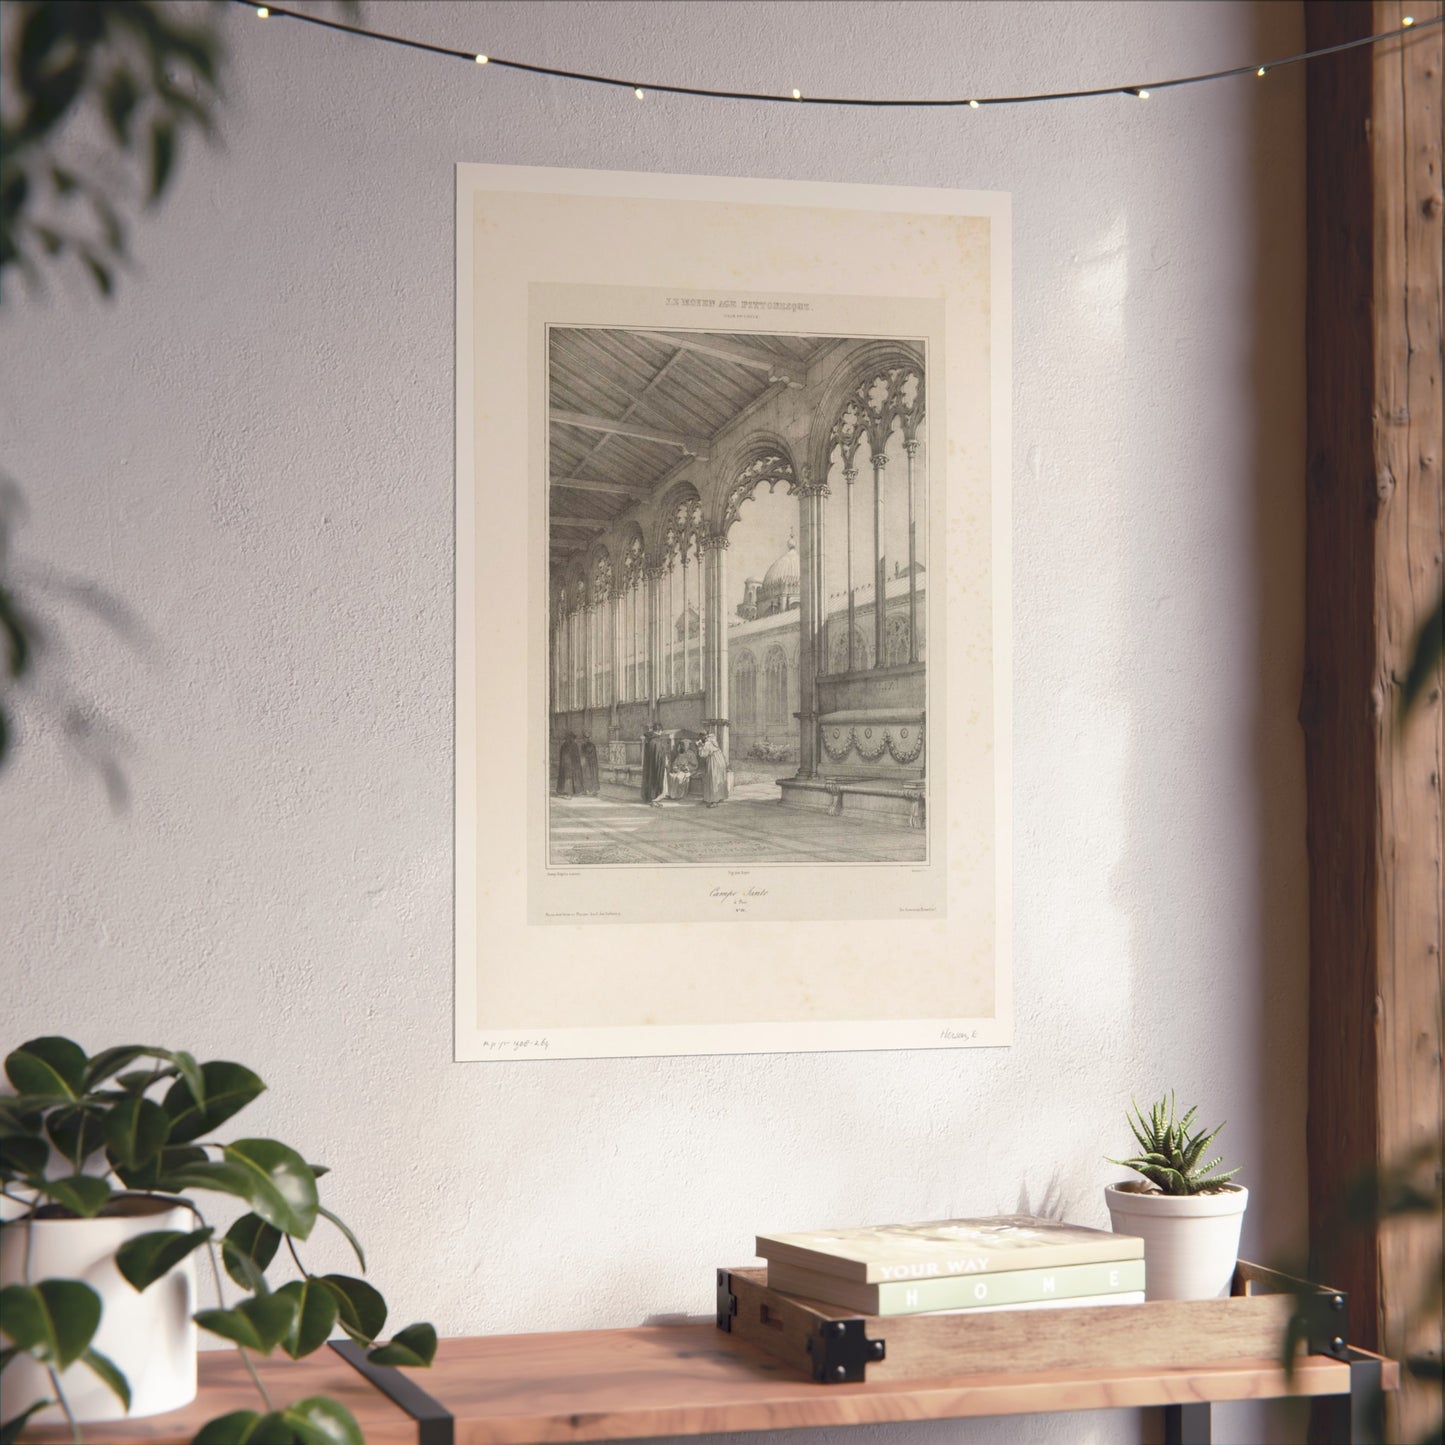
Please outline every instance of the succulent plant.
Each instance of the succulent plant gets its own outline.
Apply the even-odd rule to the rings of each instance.
[[[1128,1121],[1141,1152],[1128,1159],[1109,1159],[1142,1175],[1160,1193],[1177,1196],[1217,1192],[1228,1187],[1238,1168],[1222,1173],[1215,1172],[1224,1160],[1219,1155],[1202,1163],[1206,1151],[1223,1128],[1223,1123],[1207,1134],[1191,1128],[1198,1107],[1191,1107],[1182,1118],[1176,1117],[1175,1097],[1172,1092],[1152,1107],[1147,1119],[1137,1103],[1133,1100],[1133,1115]]]

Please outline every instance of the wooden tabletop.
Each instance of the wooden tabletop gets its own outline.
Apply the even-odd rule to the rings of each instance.
[[[444,1339],[433,1368],[404,1374],[455,1415],[455,1445],[510,1445],[1017,1414],[1340,1393],[1349,1391],[1349,1366],[1322,1357],[1306,1358],[1288,1387],[1276,1360],[1255,1359],[1191,1368],[1056,1369],[1043,1373],[962,1373],[931,1379],[832,1385],[818,1385],[775,1359],[705,1323],[627,1329]],[[370,1445],[415,1445],[418,1427],[338,1357],[324,1351],[301,1362],[261,1361],[259,1366],[278,1405],[321,1392],[339,1399],[358,1417]],[[202,1422],[233,1409],[257,1407],[255,1392],[233,1351],[201,1356],[202,1395],[186,1409],[142,1420],[86,1427],[86,1438],[98,1445],[184,1445]],[[26,1433],[26,1441],[63,1441],[68,1435],[52,1427]],[[1399,1369],[1386,1361],[1385,1387],[1396,1385]]]

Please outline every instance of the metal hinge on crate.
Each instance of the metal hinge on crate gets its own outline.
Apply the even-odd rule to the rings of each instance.
[[[864,1382],[866,1375],[866,1364],[885,1359],[886,1343],[883,1339],[871,1340],[865,1336],[865,1321],[859,1317],[821,1322],[805,1343],[811,1359],[813,1380],[822,1383]]]
[[[1242,1262],[1239,1268],[1251,1284],[1262,1287],[1271,1294],[1294,1294],[1298,1310],[1290,1322],[1290,1344],[1303,1339],[1307,1355],[1322,1355],[1344,1362],[1350,1362],[1348,1315],[1348,1297],[1346,1292],[1319,1285],[1259,1266]]]

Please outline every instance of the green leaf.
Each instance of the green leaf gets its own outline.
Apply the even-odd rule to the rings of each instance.
[[[303,1445],[365,1445],[365,1439],[354,1417],[338,1401],[320,1396],[300,1400],[283,1411],[283,1417]]]
[[[366,1266],[364,1253],[356,1237],[349,1227],[336,1215],[323,1206],[318,1206],[318,1213],[334,1225],[343,1235],[351,1246],[357,1257],[361,1269],[365,1272]],[[311,1166],[314,1175],[317,1166]]]
[[[172,1121],[170,1139],[172,1143],[187,1143],[199,1138],[233,1116],[256,1098],[266,1087],[257,1075],[242,1065],[226,1061],[213,1061],[200,1066],[203,1100],[198,1104],[195,1092],[183,1074],[165,1095],[162,1105]]]
[[[22,1136],[0,1137],[0,1180],[24,1179],[43,1173],[50,1155],[49,1145],[42,1139]]]
[[[28,1407],[23,1413],[0,1424],[0,1445],[13,1445],[19,1441],[26,1423],[32,1415],[54,1402],[48,1397],[37,1401]]]
[[[280,1296],[287,1296],[295,1299],[297,1311],[293,1326],[282,1343],[287,1354],[296,1359],[313,1352],[325,1342],[337,1321],[339,1308],[335,1296],[314,1276],[303,1280],[291,1281],[276,1292]]]
[[[86,1077],[87,1088],[92,1089],[139,1058],[150,1057],[167,1066],[161,1070],[140,1071],[120,1081],[128,1090],[143,1080],[147,1086],[178,1072],[190,1085],[193,1097],[198,1095],[204,1104],[204,1083],[202,1074],[192,1055],[183,1051],[171,1051],[150,1046],[118,1046],[103,1051],[91,1060]]]
[[[172,1183],[172,1176],[181,1169],[197,1163],[205,1163],[208,1157],[203,1149],[189,1145],[163,1148],[159,1156],[133,1168],[110,1156],[109,1160],[125,1185],[130,1189],[174,1193],[182,1192],[183,1186]]]
[[[82,1362],[105,1383],[121,1402],[128,1413],[131,1405],[131,1392],[126,1377],[113,1361],[99,1351],[88,1348],[80,1357]]]
[[[47,1036],[29,1041],[8,1055],[5,1062],[5,1074],[20,1094],[61,1094],[75,1102],[83,1091],[87,1055],[78,1045],[65,1037]]]
[[[1409,713],[1422,693],[1431,675],[1440,664],[1445,652],[1445,589],[1432,610],[1422,622],[1413,647],[1411,660],[1400,692],[1398,717],[1402,721]]]
[[[254,1211],[283,1232],[301,1240],[308,1238],[315,1224],[319,1203],[315,1178],[301,1156],[284,1144],[271,1139],[241,1139],[222,1148],[226,1163],[245,1172],[250,1186],[249,1198]]]
[[[127,1096],[110,1111],[105,1121],[105,1140],[111,1158],[129,1168],[137,1168],[158,1157],[167,1140],[171,1121],[159,1104],[140,1096]]]
[[[208,1241],[214,1233],[213,1228],[205,1227],[190,1233],[172,1230],[152,1231],[128,1240],[116,1250],[115,1259],[118,1270],[139,1293],[164,1276],[194,1250]]]
[[[65,1178],[52,1180],[28,1180],[32,1187],[57,1203],[83,1217],[94,1217],[112,1197],[112,1189],[104,1179],[89,1175],[76,1174]]]
[[[339,1321],[346,1333],[359,1343],[370,1346],[384,1328],[388,1311],[386,1303],[381,1294],[366,1281],[338,1274],[329,1274],[321,1278],[321,1283],[335,1295],[339,1312]]]
[[[87,1158],[102,1146],[105,1117],[101,1111],[82,1104],[58,1108],[48,1115],[45,1122],[46,1132],[59,1152],[79,1170]]]
[[[254,1213],[247,1213],[237,1220],[227,1232],[222,1242],[222,1259],[227,1273],[235,1283],[249,1290],[264,1289],[264,1281],[259,1277],[273,1260],[281,1239],[281,1232]]]
[[[252,1297],[229,1309],[213,1309],[197,1312],[193,1317],[200,1327],[263,1354],[269,1354],[286,1336],[292,1328],[297,1310],[296,1298],[278,1293]]]
[[[437,1338],[435,1328],[428,1323],[420,1323],[409,1326],[398,1333],[386,1345],[370,1350],[366,1358],[373,1363],[397,1366],[425,1367],[431,1364],[437,1348]]]
[[[102,1304],[95,1290],[78,1280],[48,1279],[36,1285],[13,1285],[0,1289],[0,1316],[4,1321],[4,1330],[14,1344],[36,1356],[41,1361],[62,1370],[84,1354],[100,1323]]]
[[[210,1421],[193,1437],[191,1445],[297,1445],[297,1436],[279,1413],[273,1412],[263,1416],[254,1411],[244,1410],[230,1413]]]

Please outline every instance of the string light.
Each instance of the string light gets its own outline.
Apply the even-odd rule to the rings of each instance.
[[[1264,62],[1137,85],[1115,85],[1086,89],[966,98],[805,97],[795,88],[790,95],[654,83],[646,87],[654,92],[702,98],[766,102],[800,103],[817,106],[883,108],[972,108],[1094,98],[1125,94],[1145,100],[1155,91],[1198,84],[1250,74],[1263,77],[1268,71],[1400,37],[1408,28],[1427,29],[1445,24],[1445,14],[1417,22],[1414,16],[1403,16],[1400,28]],[[632,90],[638,101],[645,98],[644,86],[623,78],[508,59],[438,45],[277,6],[254,6],[258,18],[280,17],[382,43],[548,77]],[[253,6],[253,0],[231,0],[235,3]]]

